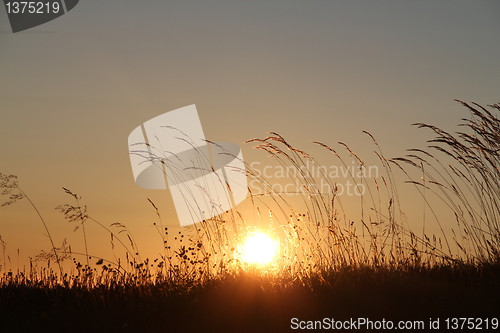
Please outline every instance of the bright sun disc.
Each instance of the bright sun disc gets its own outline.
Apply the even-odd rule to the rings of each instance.
[[[261,232],[257,232],[247,237],[241,249],[242,256],[242,260],[249,264],[253,264],[264,265],[269,263],[276,257],[278,249],[277,242],[267,235]]]

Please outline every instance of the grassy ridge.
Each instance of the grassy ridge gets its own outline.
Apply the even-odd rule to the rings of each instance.
[[[166,284],[103,286],[66,288],[62,286],[47,287],[18,283],[6,284],[0,290],[0,315],[2,327],[18,331],[48,331],[83,332],[102,331],[195,332],[200,331],[235,332],[285,332],[290,331],[290,319],[295,318],[302,320],[321,320],[326,317],[341,320],[364,317],[374,320],[422,320],[427,322],[431,318],[468,317],[489,318],[498,317],[500,310],[498,299],[500,292],[500,265],[420,268],[397,270],[382,268],[344,268],[335,272],[327,272],[301,280],[270,278],[246,273],[215,279],[204,285],[197,285],[187,289]]]
[[[257,181],[268,196],[251,194],[250,200],[260,219],[264,210],[269,212],[269,233],[282,239],[280,254],[274,265],[262,269],[250,267],[241,261],[238,246],[251,226],[240,212],[227,212],[173,235],[164,227],[158,208],[150,201],[158,216],[155,226],[162,242],[163,252],[154,260],[142,259],[132,236],[124,225],[116,222],[108,226],[89,215],[79,196],[65,189],[74,202],[57,208],[82,234],[85,244],[83,253],[74,252],[64,241],[58,248],[42,215],[20,187],[15,176],[0,174],[0,187],[7,200],[1,205],[9,205],[25,197],[36,211],[49,237],[51,249],[36,256],[28,271],[0,271],[0,324],[8,331],[104,331],[195,332],[200,330],[221,332],[290,331],[290,319],[313,320],[332,318],[339,320],[362,317],[374,320],[428,320],[432,318],[465,317],[492,318],[500,315],[500,213],[500,122],[497,115],[478,105],[460,102],[470,111],[471,117],[461,123],[469,130],[453,134],[428,124],[416,124],[437,134],[428,149],[411,149],[407,157],[387,159],[376,141],[367,131],[375,146],[375,156],[381,167],[380,178],[356,174],[369,164],[340,141],[342,152],[316,141],[348,171],[351,165],[356,166],[346,175],[366,186],[367,191],[357,199],[359,211],[352,211],[336,191],[337,184],[323,172],[318,162],[307,153],[292,146],[276,132],[266,138],[250,140],[287,170],[295,171],[293,180],[303,191],[300,209],[293,206],[284,195],[276,192],[268,179],[249,167],[246,172],[249,179]],[[401,209],[397,172],[421,195],[428,216],[433,216],[440,234],[427,235],[426,220],[421,230],[412,230]],[[88,253],[86,227],[87,223],[95,223],[110,237],[111,247],[120,249],[125,257],[108,260]],[[445,232],[443,226],[451,221],[440,221],[435,211],[435,199],[443,203],[455,216],[451,232]],[[319,187],[323,181],[333,190],[325,193]],[[5,267],[5,243],[0,239]],[[154,161],[162,160],[161,156],[153,156]],[[69,272],[65,269],[73,259]],[[500,110],[496,103],[491,108]]]

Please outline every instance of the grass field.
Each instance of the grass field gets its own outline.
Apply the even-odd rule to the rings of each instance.
[[[290,332],[292,318],[306,321],[330,318],[337,320],[349,320],[353,318],[368,318],[373,321],[392,320],[395,324],[399,321],[424,321],[427,332],[430,319],[440,318],[440,327],[445,328],[445,318],[497,318],[500,311],[498,296],[500,292],[500,269],[497,265],[481,267],[468,266],[402,270],[366,268],[343,268],[338,271],[310,277],[305,281],[289,279],[273,279],[243,274],[217,278],[202,285],[175,287],[166,283],[140,285],[134,284],[85,287],[46,286],[19,282],[6,283],[0,292],[2,329],[10,331],[76,331],[80,332],[129,331],[168,332]],[[354,331],[371,331],[366,326]]]
[[[266,195],[251,194],[252,205],[258,216],[269,214],[267,233],[280,239],[277,257],[269,264],[246,264],[241,254],[241,244],[252,226],[242,214],[229,212],[202,222],[173,237],[164,226],[158,208],[151,202],[159,217],[155,224],[164,245],[163,253],[156,259],[141,259],[132,237],[124,226],[119,224],[106,225],[89,216],[78,195],[66,189],[73,203],[57,207],[67,219],[79,226],[87,245],[86,223],[98,224],[124,254],[122,259],[96,258],[90,261],[86,246],[82,253],[74,253],[68,243],[57,248],[43,217],[39,214],[52,246],[51,250],[40,253],[25,270],[3,270],[0,279],[0,324],[3,331],[72,331],[217,332],[286,332],[298,328],[318,328],[320,320],[326,329],[334,321],[348,321],[365,318],[371,322],[353,327],[353,331],[388,331],[386,325],[403,325],[424,331],[452,329],[458,331],[474,328],[488,331],[498,327],[500,284],[500,122],[497,115],[500,105],[487,107],[459,102],[470,111],[470,117],[462,120],[463,132],[450,133],[429,124],[415,124],[434,132],[435,137],[427,149],[411,149],[406,157],[387,159],[373,136],[366,132],[374,147],[374,155],[381,171],[377,178],[354,174],[367,168],[368,163],[343,143],[338,143],[342,151],[316,141],[340,165],[356,167],[348,176],[360,182],[366,190],[357,200],[356,210],[336,192],[337,185],[321,168],[311,169],[320,164],[312,156],[294,147],[276,132],[264,139],[249,140],[284,167],[298,172],[292,178],[303,191],[299,205],[274,190],[268,179],[249,167],[246,172],[249,179],[259,183]],[[399,193],[402,186],[412,186],[425,207],[425,221],[419,221],[419,230],[413,230],[401,207],[403,198]],[[20,200],[29,200],[35,210],[40,212],[22,190],[15,176],[0,174],[5,206]],[[436,203],[452,212],[454,222],[440,220]],[[328,184],[332,191],[324,193],[318,185],[320,181]],[[454,318],[475,318],[464,322]],[[428,235],[428,230],[439,231]]]

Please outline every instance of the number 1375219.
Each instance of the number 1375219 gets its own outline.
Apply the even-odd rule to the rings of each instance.
[[[23,14],[27,13],[32,14],[44,14],[57,13],[61,10],[59,2],[53,1],[55,2],[19,2],[14,1],[5,3],[8,14]]]
[[[499,322],[498,318],[485,319],[479,318],[448,318],[445,320],[447,329],[456,330],[473,330],[478,329],[487,330],[491,329],[495,330],[499,328]]]

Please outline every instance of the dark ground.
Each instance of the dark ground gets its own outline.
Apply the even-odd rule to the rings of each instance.
[[[420,332],[427,332],[429,319],[440,318],[440,327],[444,329],[444,319],[453,317],[484,318],[500,318],[500,265],[481,267],[419,269],[400,271],[380,269],[346,269],[304,281],[278,280],[247,276],[230,277],[199,287],[192,288],[190,292],[175,292],[165,285],[109,288],[105,287],[88,290],[83,288],[38,288],[16,285],[5,286],[0,289],[0,332],[197,332],[291,332],[291,319],[308,320],[321,320],[326,317],[341,320],[364,317],[373,320],[423,320],[427,328]],[[364,329],[358,329],[351,332],[371,331]]]

